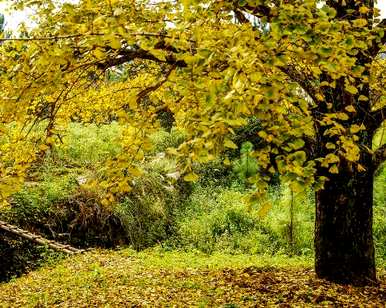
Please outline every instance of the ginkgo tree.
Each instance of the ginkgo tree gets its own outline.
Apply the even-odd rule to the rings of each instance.
[[[1,193],[4,200],[22,180],[28,166],[57,141],[58,130],[73,120],[103,122],[113,118],[125,124],[121,139],[123,150],[114,160],[106,161],[106,181],[94,184],[105,190],[108,203],[130,190],[131,177],[140,176],[141,171],[136,162],[142,159],[151,145],[147,136],[159,126],[157,114],[161,110],[172,112],[177,126],[185,130],[188,139],[176,149],[170,149],[169,154],[175,156],[187,181],[197,180],[194,167],[197,162],[204,163],[222,157],[224,164],[230,164],[225,151],[237,147],[231,138],[236,129],[244,126],[252,117],[261,123],[258,135],[265,143],[250,153],[257,163],[259,174],[249,179],[256,189],[255,199],[262,197],[270,175],[277,174],[296,192],[312,186],[316,192],[315,265],[319,277],[340,282],[367,284],[376,280],[372,222],[373,185],[374,173],[386,157],[385,144],[373,149],[373,137],[384,121],[386,93],[384,88],[386,64],[382,54],[386,40],[386,20],[380,20],[375,0],[245,0],[233,1],[211,0],[154,1],[114,0],[81,0],[77,3],[62,4],[52,0],[13,0],[15,10],[28,6],[35,8],[38,26],[32,30],[23,32],[23,37],[2,39],[0,64],[2,89],[1,112]],[[106,82],[106,73],[123,66],[131,72],[126,80],[119,82]],[[39,123],[45,123],[44,133],[33,128]]]

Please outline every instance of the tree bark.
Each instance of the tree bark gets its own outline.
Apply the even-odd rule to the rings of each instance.
[[[347,283],[357,285],[366,285],[374,283],[376,279],[375,259],[372,228],[373,210],[373,171],[370,164],[367,171],[360,173],[341,170],[338,175],[329,175],[330,180],[325,184],[325,188],[316,194],[316,219],[315,242],[315,269],[318,276],[322,278],[340,283]]]

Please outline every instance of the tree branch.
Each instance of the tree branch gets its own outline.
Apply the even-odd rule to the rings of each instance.
[[[386,144],[384,144],[375,151],[373,155],[373,165],[375,171],[380,165],[380,164],[386,160]]]
[[[70,39],[77,38],[87,37],[100,36],[104,36],[107,34],[103,33],[88,33],[84,34],[74,34],[54,36],[41,37],[19,38],[0,38],[0,42],[11,41],[53,41]],[[153,37],[164,38],[173,38],[173,37],[164,33],[139,32],[134,32],[130,33],[127,33],[128,35],[135,36]]]
[[[380,37],[380,41],[378,42],[375,40],[371,49],[370,52],[373,57],[377,56],[380,51],[382,48],[386,43],[386,33],[384,33],[383,37]],[[385,18],[378,24],[373,28],[373,31],[372,31],[375,36],[378,36],[378,33],[386,30],[386,18]]]
[[[372,119],[375,123],[374,124],[378,127],[382,122],[386,120],[386,106],[383,106],[383,107],[374,111],[370,113],[370,115]]]
[[[235,9],[234,12],[236,18],[240,24],[250,23],[249,22],[249,21],[245,16],[241,10],[237,9]]]
[[[296,70],[293,66],[289,65],[285,66],[280,66],[279,69],[284,73],[292,80],[300,85],[305,92],[309,95],[311,99],[315,102],[317,101],[316,95],[316,91],[315,87],[311,84],[311,82]]]
[[[167,56],[165,60],[159,59],[152,54],[148,51],[141,48],[137,46],[133,46],[135,47],[127,48],[119,50],[118,55],[114,53],[112,57],[103,62],[97,64],[98,69],[106,70],[108,68],[116,66],[124,63],[129,62],[135,59],[151,60],[160,63],[164,63],[177,66],[178,67],[185,67],[188,65],[182,60],[178,60],[171,54]]]
[[[276,16],[276,14],[268,5],[258,4],[260,5],[255,5],[247,4],[242,6],[238,5],[239,1],[234,1],[235,14],[237,11],[241,12],[243,11],[249,14],[261,19],[266,18],[267,21],[271,21],[272,18]]]
[[[168,79],[173,70],[177,67],[176,66],[174,63],[165,74],[163,79],[156,84],[147,88],[144,89],[137,94],[137,103],[138,103],[145,97],[150,93],[160,88]]]

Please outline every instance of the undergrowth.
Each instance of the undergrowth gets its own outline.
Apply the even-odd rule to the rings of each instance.
[[[185,136],[183,132],[173,129],[169,132],[161,131],[152,135],[153,149],[142,163],[145,175],[136,181],[132,191],[112,206],[103,206],[98,192],[89,191],[82,186],[87,179],[98,176],[99,163],[121,151],[118,141],[122,129],[116,124],[97,126],[92,124],[85,126],[72,123],[63,138],[63,144],[52,149],[41,163],[32,170],[23,189],[12,197],[10,208],[0,211],[0,218],[51,238],[80,247],[115,247],[128,244],[138,251],[158,244],[163,251],[178,250],[211,254],[224,253],[231,255],[244,254],[274,256],[303,256],[309,259],[313,258],[314,198],[312,191],[294,196],[286,186],[272,185],[267,199],[247,206],[244,201],[250,191],[244,179],[239,176],[241,159],[234,153],[236,168],[224,166],[220,161],[194,166],[201,179],[194,186],[180,180],[175,160],[166,153],[169,147],[178,147],[184,140]],[[384,264],[386,259],[386,216],[384,184],[386,180],[386,169],[385,165],[377,171],[374,186],[374,235],[378,264]],[[24,255],[17,243],[13,240],[3,243],[13,253],[21,253],[19,268],[28,268],[27,263],[37,263],[39,252],[26,249]],[[13,270],[17,274],[24,270]]]

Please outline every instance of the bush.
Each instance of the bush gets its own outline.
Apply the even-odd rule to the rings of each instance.
[[[164,239],[171,231],[173,222],[172,215],[173,209],[182,203],[178,201],[189,193],[189,185],[179,182],[172,186],[164,175],[167,168],[171,169],[175,168],[175,163],[171,160],[162,159],[162,164],[154,160],[142,166],[147,171],[142,179],[136,180],[132,191],[128,194],[117,204],[113,206],[102,206],[98,192],[87,191],[80,186],[78,182],[94,176],[98,176],[97,163],[118,153],[121,149],[116,139],[120,136],[121,128],[117,123],[98,126],[94,124],[86,125],[72,123],[69,127],[62,146],[56,147],[30,173],[30,177],[34,182],[28,182],[24,189],[13,196],[12,206],[7,210],[0,213],[3,219],[23,227],[42,234],[47,237],[84,247],[93,246],[111,247],[123,244],[130,244],[139,249],[153,245]],[[171,146],[176,146],[183,141],[183,134],[174,130],[170,133],[160,131],[157,140],[159,149]]]
[[[84,125],[76,123],[71,123],[69,126],[63,139],[63,145],[56,147],[52,157],[63,162],[77,166],[83,166],[92,167],[97,163],[107,158],[116,156],[121,150],[118,140],[121,134],[121,128],[118,123],[114,122],[107,125],[100,125],[92,124]]]
[[[277,253],[300,254],[310,254],[312,250],[312,242],[313,218],[308,208],[298,205],[297,209],[302,215],[296,214],[293,245],[290,245],[288,234],[289,211],[284,211],[287,205],[280,201],[280,192],[275,191],[269,199],[274,205],[265,217],[260,214],[261,204],[253,205],[249,210],[242,200],[246,197],[245,192],[241,192],[235,189],[220,187],[207,187],[197,186],[191,196],[178,216],[177,225],[177,235],[166,244],[187,250],[196,249],[208,253],[219,251],[230,253],[265,253],[272,254]]]
[[[185,186],[177,183],[173,186],[165,181],[164,177],[155,172],[148,172],[134,183],[132,191],[124,197],[120,203],[110,206],[102,205],[100,196],[95,192],[88,191],[77,185],[71,185],[63,180],[68,178],[58,178],[24,189],[15,195],[12,205],[7,211],[2,213],[3,219],[42,234],[47,237],[70,243],[76,246],[85,247],[94,246],[111,247],[128,243],[137,249],[142,249],[156,244],[170,236],[173,230],[174,211],[181,203],[180,197],[184,195],[181,191]],[[72,188],[65,189],[67,185]]]
[[[183,132],[175,128],[174,128],[169,132],[164,130],[160,130],[157,132],[151,135],[150,138],[153,144],[153,154],[156,153],[164,152],[169,148],[176,148],[185,141],[186,136]]]
[[[132,190],[124,200],[115,207],[114,214],[118,217],[128,239],[128,243],[138,250],[152,246],[165,240],[174,234],[175,212],[182,203],[181,196],[185,195],[180,191],[184,189],[184,185],[175,184],[173,186],[165,182],[164,178],[160,174],[153,172],[148,172],[146,175],[138,179]]]

